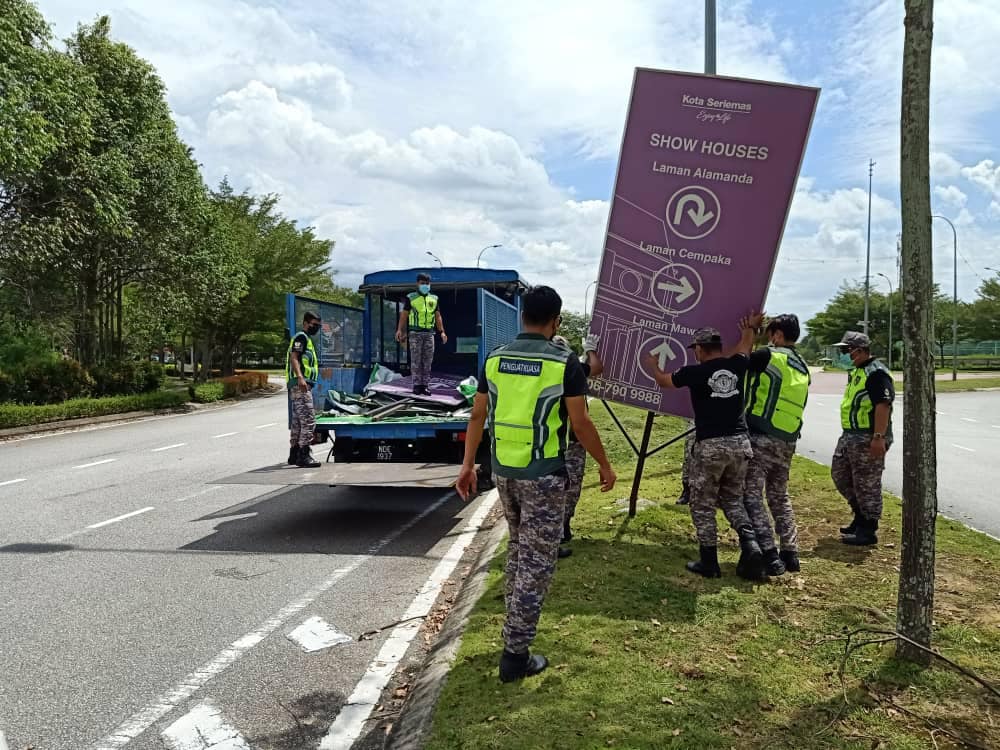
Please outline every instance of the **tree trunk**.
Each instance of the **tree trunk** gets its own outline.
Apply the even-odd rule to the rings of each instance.
[[[897,628],[900,633],[929,648],[931,642],[934,600],[936,496],[936,404],[933,340],[934,324],[934,301],[929,168],[929,101],[933,23],[933,0],[906,0],[905,31],[902,85],[901,138],[901,164],[903,335],[906,352],[903,443],[903,504],[901,561],[898,597]],[[927,664],[929,655],[901,641],[896,649],[899,657]]]
[[[186,375],[184,366],[185,358],[187,336],[186,332],[182,332],[181,335],[179,350],[175,352],[175,363],[179,375],[182,380],[186,379]]]

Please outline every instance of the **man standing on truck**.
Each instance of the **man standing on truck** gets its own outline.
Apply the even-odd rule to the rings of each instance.
[[[565,460],[569,428],[598,464],[602,491],[612,490],[616,480],[596,428],[586,409],[587,379],[578,359],[568,350],[551,343],[559,326],[562,300],[552,287],[540,286],[528,290],[522,298],[522,333],[512,342],[489,353],[481,374],[466,437],[463,466],[455,487],[465,501],[476,493],[475,461],[488,415],[491,428],[493,472],[509,529],[508,557],[506,567],[506,618],[503,630],[504,648],[499,667],[500,681],[509,682],[540,673],[549,665],[546,657],[528,652],[537,630],[542,604],[555,568],[570,482]]]
[[[288,385],[291,418],[290,427],[290,452],[287,463],[304,468],[315,468],[321,465],[311,456],[311,447],[315,425],[314,403],[312,391],[318,379],[318,357],[311,337],[319,332],[322,318],[311,312],[305,312],[302,329],[291,339],[286,355],[286,378]]]
[[[408,294],[400,315],[396,336],[396,342],[403,343],[408,333],[411,374],[413,382],[413,394],[418,395],[430,395],[429,384],[435,349],[434,333],[436,329],[439,333],[443,344],[447,344],[448,338],[445,332],[438,297],[431,293],[431,276],[426,273],[419,273],[417,277],[418,291]]]

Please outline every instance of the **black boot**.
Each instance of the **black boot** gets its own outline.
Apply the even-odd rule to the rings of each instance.
[[[855,500],[849,500],[848,502],[854,514],[852,522],[847,526],[840,528],[840,533],[844,535],[853,535],[857,529],[859,521],[861,518],[859,507]]]
[[[311,449],[307,446],[305,447],[300,447],[296,466],[302,468],[317,468],[321,466],[320,462],[314,459],[311,453]]]
[[[861,516],[854,534],[843,538],[842,543],[853,546],[874,546],[879,542],[876,533],[878,526],[878,520],[869,520]]]
[[[564,528],[561,543],[567,543],[571,541],[573,537],[572,532],[570,526],[570,519],[566,519],[564,523]]]
[[[785,567],[788,572],[801,572],[800,561],[796,550],[782,550],[779,556]]]
[[[296,445],[290,447],[290,451],[287,462],[290,465],[294,465],[297,463],[299,454],[299,447]]]
[[[752,527],[748,526],[738,530],[740,539],[741,553],[736,570],[737,574],[746,580],[759,581],[765,578],[763,554],[756,540]]]
[[[717,578],[721,577],[721,570],[718,562],[717,553],[717,547],[713,546],[705,546],[703,545],[699,547],[700,560],[686,563],[686,569],[691,572],[701,575],[707,578]]]
[[[557,555],[557,559],[563,559],[568,557],[573,554],[573,550],[567,547],[559,547]]]
[[[517,654],[504,650],[500,660],[499,675],[501,682],[513,682],[529,676],[537,675],[548,667],[548,660],[543,655],[525,653]]]
[[[777,548],[772,548],[762,551],[766,571],[767,575],[775,577],[783,575],[786,571],[786,566],[780,557]]]
[[[677,498],[676,504],[681,505],[687,505],[690,503],[690,499],[689,484],[685,481],[682,486],[682,492],[678,499]]]

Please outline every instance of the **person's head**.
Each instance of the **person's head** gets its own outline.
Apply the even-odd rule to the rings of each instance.
[[[540,334],[551,340],[561,324],[562,299],[555,290],[547,286],[536,286],[529,289],[522,297],[522,324],[526,332]]]
[[[303,317],[303,329],[308,335],[312,336],[319,332],[321,325],[321,318],[317,315],[311,312],[306,312]]]
[[[871,359],[870,346],[870,340],[868,336],[861,332],[849,331],[844,334],[840,343],[835,344],[836,347],[840,348],[848,354],[855,366],[859,366]]]
[[[770,343],[775,346],[788,346],[796,343],[801,333],[799,320],[795,314],[783,314],[775,317],[770,320],[765,330]]]
[[[418,274],[416,279],[419,292],[424,295],[429,294],[431,287],[431,276],[428,274],[423,272]]]
[[[692,342],[688,347],[693,350],[697,361],[701,363],[720,356],[722,352],[722,341],[720,332],[713,328],[702,328],[695,331]]]

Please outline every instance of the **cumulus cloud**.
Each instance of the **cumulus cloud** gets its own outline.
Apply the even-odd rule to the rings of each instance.
[[[992,159],[986,159],[971,167],[962,167],[961,172],[963,177],[997,197],[1000,197],[1000,164],[995,164]]]
[[[956,186],[952,185],[946,186],[937,185],[933,191],[934,195],[950,205],[956,207],[964,207],[968,200],[968,196]]]

